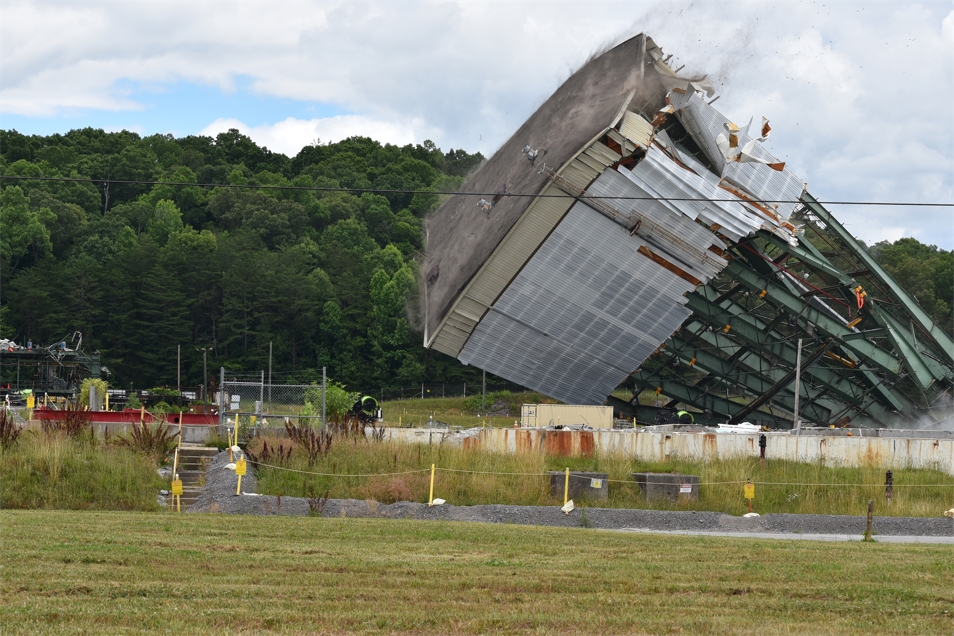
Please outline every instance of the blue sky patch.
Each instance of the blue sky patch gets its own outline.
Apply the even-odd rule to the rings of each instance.
[[[234,118],[251,127],[279,122],[289,117],[304,119],[324,118],[350,114],[347,110],[331,104],[265,96],[251,91],[252,78],[244,76],[235,79],[235,90],[224,91],[217,87],[181,81],[162,86],[148,85],[126,81],[116,82],[114,93],[139,104],[141,109],[117,111],[97,109],[80,109],[62,112],[54,116],[36,117],[16,114],[0,113],[0,128],[8,130],[14,129],[23,134],[48,135],[86,127],[100,128],[110,131],[129,130],[145,135],[170,133],[177,137],[195,134],[219,118]]]

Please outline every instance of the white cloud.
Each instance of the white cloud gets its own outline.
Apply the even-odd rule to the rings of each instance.
[[[272,124],[249,126],[239,120],[220,118],[205,127],[199,134],[213,136],[233,128],[252,138],[258,144],[290,156],[296,155],[303,147],[319,141],[323,143],[333,143],[352,136],[363,136],[370,137],[382,143],[389,143],[401,146],[417,142],[430,136],[437,137],[420,119],[401,123],[357,115],[344,115],[334,117],[306,120],[291,118]]]
[[[432,139],[439,145],[489,153],[496,149],[587,56],[606,42],[645,31],[689,70],[708,72],[722,89],[718,107],[740,123],[765,115],[773,121],[770,149],[790,164],[820,199],[954,201],[954,54],[954,14],[950,0],[911,3],[819,2],[776,3],[609,2],[597,3],[483,2],[193,2],[117,3],[3,2],[0,14],[0,111],[43,116],[83,109],[130,110],[142,107],[123,86],[192,82],[234,91],[237,78],[251,78],[251,88],[260,95],[332,104],[351,115],[329,120],[278,120],[248,130],[274,149],[292,149],[302,141],[361,133],[392,141]],[[954,248],[954,227],[949,210],[880,210],[870,211],[869,224],[893,231],[899,227]]]

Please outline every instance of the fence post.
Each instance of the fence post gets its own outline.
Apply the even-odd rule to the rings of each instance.
[[[872,537],[873,509],[873,500],[869,500],[868,505],[866,533],[865,531],[864,541],[869,542],[873,540]]]
[[[885,496],[888,504],[890,505],[892,501],[893,493],[893,472],[889,470],[886,472],[885,491]]]

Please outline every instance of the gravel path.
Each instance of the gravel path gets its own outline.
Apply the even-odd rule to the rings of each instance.
[[[445,505],[430,507],[423,503],[399,502],[388,505],[362,500],[328,500],[320,515],[326,517],[360,517],[406,519],[424,519],[569,527],[587,527],[605,529],[734,534],[739,533],[835,535],[861,535],[865,532],[866,518],[840,515],[769,514],[754,518],[735,517],[726,513],[595,508],[585,508],[586,524],[580,508],[567,515],[555,507],[500,505],[455,506]],[[242,496],[236,496],[236,474],[227,468],[228,452],[220,452],[209,466],[205,489],[188,512],[211,512],[258,515],[309,515],[308,499],[255,495],[257,481],[252,471],[242,478]],[[904,537],[954,537],[954,518],[874,517],[873,529],[876,535]]]

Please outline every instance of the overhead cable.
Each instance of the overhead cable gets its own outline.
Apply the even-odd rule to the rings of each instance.
[[[48,177],[0,175],[0,180],[9,180],[51,182],[100,183],[106,185],[137,185],[187,187],[322,192],[346,192],[378,194],[382,195],[395,194],[409,195],[422,194],[457,196],[537,198],[564,198],[575,199],[579,197],[564,193],[549,194],[539,193],[516,193],[416,190],[308,186],[174,182],[170,181],[126,180],[103,178]],[[586,199],[641,200],[683,202],[715,202],[738,203],[743,201],[737,197],[725,198],[639,196],[600,196],[587,194]],[[954,208],[954,203],[895,202],[873,201],[818,201],[825,206],[840,205]],[[771,199],[746,198],[744,202],[752,202],[772,204],[797,204],[801,201]]]

